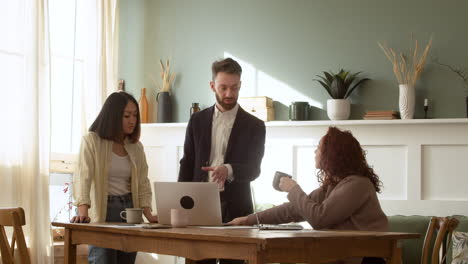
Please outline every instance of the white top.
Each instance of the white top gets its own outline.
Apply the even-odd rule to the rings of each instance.
[[[123,195],[127,194],[131,192],[131,182],[130,184],[131,176],[131,166],[130,161],[128,155],[124,156],[120,156],[112,152],[110,165],[109,169],[108,186],[108,195]]]
[[[215,104],[215,109],[213,115],[212,128],[211,141],[210,158],[209,162],[211,167],[216,166],[225,165],[228,170],[228,176],[227,180],[232,182],[233,178],[233,172],[231,164],[224,164],[224,162],[227,146],[234,122],[239,108],[239,104],[235,104],[237,105],[232,109],[228,111],[221,112]],[[209,172],[209,181],[212,182],[212,172]],[[220,192],[224,190],[224,188],[220,188]]]

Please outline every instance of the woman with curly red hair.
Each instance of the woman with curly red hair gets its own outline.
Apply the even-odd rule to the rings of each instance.
[[[379,231],[388,231],[388,219],[382,210],[376,193],[381,191],[382,185],[378,177],[367,163],[364,152],[359,143],[349,131],[342,131],[335,127],[330,127],[327,133],[320,141],[315,157],[316,167],[319,171],[317,176],[320,183],[320,187],[307,195],[295,181],[287,177],[282,177],[279,186],[281,190],[288,193],[288,202],[270,209],[257,213],[259,220],[262,224],[275,224],[306,221],[315,229],[356,230]],[[235,225],[253,225],[257,223],[256,216],[252,214],[247,216],[237,218],[229,223]],[[362,259],[352,259],[344,263],[360,263]],[[373,259],[371,263],[386,263],[381,259]],[[367,263],[366,259],[361,263]]]

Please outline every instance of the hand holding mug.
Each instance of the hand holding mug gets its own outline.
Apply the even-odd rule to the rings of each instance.
[[[294,180],[288,177],[281,177],[279,185],[279,189],[282,191],[286,192],[290,192],[297,184]]]
[[[280,181],[281,179],[285,177],[288,178],[293,178],[290,175],[279,171],[276,171],[273,180],[273,188],[278,191],[284,191],[279,187]]]

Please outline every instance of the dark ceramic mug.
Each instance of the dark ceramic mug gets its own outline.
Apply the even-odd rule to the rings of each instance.
[[[283,177],[287,177],[292,178],[292,176],[288,174],[278,171],[276,171],[273,179],[273,183],[272,184],[274,189],[278,191],[282,191],[279,187],[280,179]]]

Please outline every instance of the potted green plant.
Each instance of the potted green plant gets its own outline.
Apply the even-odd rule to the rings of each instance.
[[[345,120],[349,118],[350,112],[350,104],[347,99],[355,89],[370,79],[366,78],[359,79],[358,76],[361,72],[353,73],[342,69],[336,74],[332,72],[328,72],[324,71],[324,76],[316,75],[321,79],[314,79],[317,81],[323,86],[328,93],[332,99],[327,100],[327,113],[328,117],[332,120]]]

